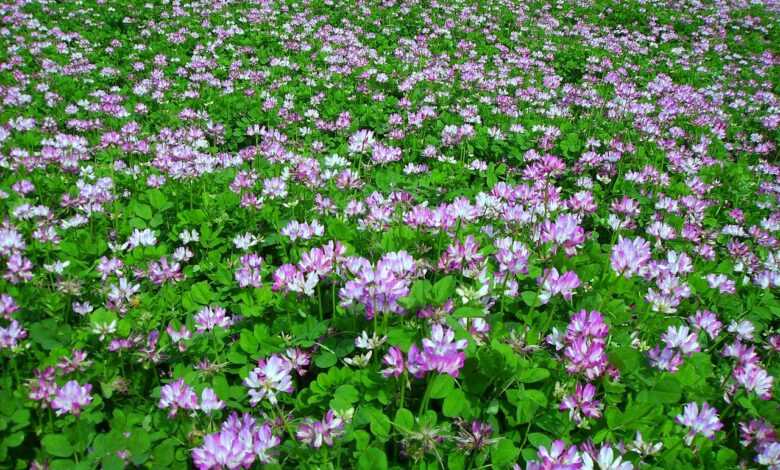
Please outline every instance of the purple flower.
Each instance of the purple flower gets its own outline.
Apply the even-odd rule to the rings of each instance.
[[[227,329],[233,324],[234,319],[231,317],[226,315],[227,311],[223,308],[218,306],[208,306],[202,308],[196,315],[194,319],[197,325],[196,330],[200,333],[213,330],[217,326]]]
[[[658,346],[649,351],[648,354],[651,366],[665,371],[676,372],[683,361],[682,356],[679,351],[666,347],[662,349]]]
[[[562,342],[561,346],[564,348],[564,355],[567,360],[566,368],[569,373],[582,373],[591,381],[608,371],[608,359],[606,353],[606,339],[609,330],[603,319],[602,315],[597,311],[589,311],[583,310],[573,315],[563,339],[548,337],[548,341]]]
[[[596,393],[596,387],[589,383],[585,385],[577,384],[575,389],[575,393],[564,398],[559,407],[560,411],[568,410],[570,418],[579,424],[583,421],[585,417],[597,419],[601,417],[601,402],[595,399]]]
[[[407,361],[409,372],[421,379],[427,372],[434,371],[445,373],[457,378],[465,362],[465,355],[462,351],[468,344],[467,340],[454,341],[454,332],[448,328],[444,328],[439,323],[432,326],[431,337],[422,340],[423,347],[420,352],[414,344],[409,351]]]
[[[4,294],[0,294],[0,317],[1,317],[7,320],[11,320],[11,315],[20,309],[11,295]]]
[[[268,360],[262,359],[258,362],[258,367],[251,371],[244,381],[245,385],[250,388],[249,392],[250,398],[250,404],[254,406],[266,397],[273,404],[277,404],[277,392],[291,393],[293,390],[291,375],[292,367],[290,361],[278,355],[274,354]]]
[[[16,347],[19,343],[22,340],[27,336],[27,332],[18,321],[12,320],[8,327],[0,327],[0,349]]]
[[[403,353],[396,347],[391,347],[383,358],[383,361],[388,367],[382,370],[382,374],[387,378],[392,376],[397,377],[405,371]]]
[[[541,286],[541,290],[539,294],[539,299],[542,304],[546,304],[555,295],[559,294],[567,301],[571,300],[573,294],[573,290],[580,286],[580,281],[576,273],[571,270],[559,275],[556,268],[546,269],[542,277],[537,278],[537,283]]]
[[[207,435],[202,446],[194,449],[192,453],[194,464],[201,470],[225,467],[229,469],[250,468],[257,458],[262,463],[270,463],[272,459],[269,451],[280,444],[281,439],[273,434],[271,425],[266,423],[261,426],[257,426],[253,417],[245,413],[240,419],[235,412],[223,424],[220,432]]]
[[[42,406],[45,407],[52,402],[56,395],[58,390],[58,388],[55,382],[55,375],[56,373],[54,367],[48,367],[42,371],[37,369],[34,371],[35,379],[30,379],[30,391],[28,397],[32,400],[42,402]]]
[[[198,408],[198,399],[196,394],[192,388],[185,383],[183,379],[179,379],[169,384],[165,385],[161,388],[161,394],[158,406],[161,409],[171,408],[167,416],[174,417],[179,409],[194,410]]]
[[[191,339],[192,334],[185,325],[181,325],[178,330],[173,328],[173,324],[169,324],[166,331],[170,337],[173,344],[177,344],[179,351],[183,352],[186,350],[186,346],[185,341]]]
[[[262,265],[262,258],[255,254],[246,254],[239,259],[240,267],[235,271],[234,276],[235,279],[241,288],[251,286],[257,288],[262,286],[261,274],[260,269]]]
[[[308,419],[299,425],[296,435],[297,439],[315,448],[320,448],[324,443],[331,448],[333,445],[333,439],[342,435],[344,428],[344,421],[333,412],[333,410],[329,410],[326,414],[322,421],[315,421]]]
[[[692,327],[698,331],[704,330],[711,339],[715,339],[721,331],[723,324],[718,319],[715,313],[705,310],[701,311],[697,311],[695,315],[688,317],[688,320]]]
[[[696,333],[691,333],[688,327],[683,325],[676,328],[669,326],[666,332],[660,338],[666,343],[667,347],[677,349],[683,354],[687,356],[691,355],[694,352],[698,352],[700,349]]]
[[[499,263],[499,270],[503,272],[507,271],[513,274],[527,274],[527,270],[530,253],[527,247],[520,242],[508,237],[496,239],[495,243],[496,251],[495,255],[496,259]]]
[[[468,452],[478,451],[485,447],[493,444],[495,440],[490,438],[492,431],[492,427],[486,423],[474,420],[467,427],[463,421],[457,422],[460,429],[459,434],[455,437],[458,447]]]
[[[310,365],[310,354],[304,351],[299,348],[290,348],[285,351],[285,358],[289,361],[292,368],[296,370],[296,372],[299,376],[303,376],[306,372],[306,368]]]
[[[8,259],[6,264],[7,268],[7,272],[3,276],[6,280],[13,284],[17,284],[21,282],[29,282],[33,277],[32,270],[33,266],[31,261],[18,253],[13,253]]]
[[[571,446],[567,448],[565,443],[560,440],[556,440],[551,445],[549,450],[542,445],[537,452],[538,461],[529,461],[527,465],[527,470],[579,470],[582,465],[582,460],[576,446]]]
[[[772,470],[780,470],[780,443],[776,442],[772,442],[761,449],[755,460],[760,464],[765,466]]]
[[[717,289],[720,293],[725,294],[732,294],[736,293],[736,285],[734,281],[729,279],[726,275],[722,274],[715,274],[711,273],[705,277],[708,283],[710,288]]]
[[[563,247],[568,256],[573,256],[579,247],[584,243],[585,237],[584,229],[578,225],[579,221],[577,217],[567,214],[563,214],[558,217],[555,222],[548,220],[542,224],[540,238],[541,242],[553,242],[553,253],[558,246]]]
[[[349,148],[349,152],[352,154],[362,153],[372,148],[374,141],[374,133],[369,130],[361,129],[356,132],[350,137],[348,142]]]
[[[82,387],[77,381],[73,380],[68,382],[62,387],[57,389],[55,398],[52,402],[52,408],[56,410],[56,414],[60,416],[66,413],[71,413],[75,415],[79,415],[80,411],[92,401],[92,396],[89,394],[92,388],[91,384],[87,384]]]
[[[700,411],[696,402],[685,404],[683,414],[676,416],[676,422],[690,429],[685,438],[686,445],[690,445],[697,434],[700,434],[712,440],[715,436],[715,432],[719,431],[723,426],[719,419],[717,410],[704,402]]]
[[[416,269],[416,264],[413,258],[404,251],[394,253],[388,253],[372,268],[368,261],[362,262],[354,266],[357,277],[347,282],[340,290],[341,306],[348,307],[355,305],[362,305],[365,309],[366,318],[371,319],[375,314],[388,313],[402,314],[405,310],[396,302],[402,297],[408,295],[411,282],[410,278]]]
[[[180,270],[182,266],[177,262],[170,263],[166,257],[161,257],[158,262],[153,262],[149,264],[148,275],[149,280],[158,285],[160,285],[168,281],[176,282],[182,280],[184,277]]]
[[[213,411],[224,409],[225,403],[219,399],[214,390],[210,388],[204,388],[201,394],[201,398],[200,409],[207,414]]]
[[[448,272],[464,269],[474,272],[478,270],[481,266],[484,258],[479,252],[479,245],[473,236],[469,235],[463,243],[457,240],[451,245],[447,249],[442,255],[438,262],[439,269]]]
[[[632,239],[627,239],[620,236],[617,243],[613,248],[611,256],[611,266],[617,273],[626,277],[631,277],[637,274],[642,275],[645,266],[651,257],[650,243],[640,237]]]
[[[777,441],[777,436],[773,427],[766,421],[762,419],[750,420],[748,423],[740,423],[740,432],[741,438],[740,442],[745,448],[754,442],[757,448],[761,448],[769,443]]]
[[[773,377],[767,373],[765,369],[753,364],[735,367],[733,374],[734,379],[749,392],[755,392],[761,400],[768,400],[772,398]]]

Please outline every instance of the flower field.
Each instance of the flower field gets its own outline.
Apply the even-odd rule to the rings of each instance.
[[[641,469],[780,469],[780,407],[776,377],[780,372],[780,8],[778,0],[6,0],[0,10],[0,469],[194,468],[622,470]]]

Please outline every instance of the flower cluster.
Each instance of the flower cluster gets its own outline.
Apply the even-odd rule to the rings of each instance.
[[[269,358],[259,360],[257,367],[250,372],[244,381],[244,385],[249,388],[250,404],[254,406],[266,398],[272,404],[276,404],[278,400],[278,393],[282,392],[287,393],[292,393],[293,387],[291,373],[293,369],[293,364],[288,358],[275,354]]]
[[[266,464],[272,462],[272,450],[281,443],[281,439],[273,433],[272,426],[268,423],[258,426],[254,418],[247,413],[239,417],[237,413],[232,413],[222,425],[219,432],[205,436],[203,445],[192,450],[193,463],[201,470],[217,468],[223,468],[234,469],[251,467],[255,461]]]
[[[581,310],[572,316],[565,334],[560,333],[557,329],[553,329],[553,333],[546,340],[558,350],[562,350],[567,361],[566,366],[567,371],[573,374],[583,374],[588,380],[593,380],[608,372],[613,376],[616,372],[615,368],[610,368],[606,352],[606,340],[609,333],[609,327],[605,324],[601,312]]]

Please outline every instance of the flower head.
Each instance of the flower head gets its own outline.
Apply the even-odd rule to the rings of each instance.
[[[92,396],[89,394],[92,388],[91,384],[87,384],[82,387],[76,380],[71,380],[62,387],[57,389],[56,395],[52,402],[52,406],[58,416],[68,413],[79,415],[80,411],[92,401]]]
[[[686,444],[690,445],[696,435],[700,434],[710,439],[714,439],[715,433],[720,430],[723,426],[719,419],[717,410],[704,402],[700,411],[697,403],[692,402],[685,405],[683,413],[676,417],[676,422],[690,429],[685,438]]]
[[[179,409],[185,409],[194,410],[198,408],[198,399],[196,394],[192,388],[185,383],[182,378],[162,387],[160,392],[161,396],[158,404],[159,408],[164,409],[170,408],[169,416],[174,417]]]
[[[258,363],[258,367],[251,371],[244,381],[245,385],[250,388],[249,392],[250,398],[250,404],[254,406],[266,397],[273,404],[278,403],[277,395],[279,392],[292,393],[293,388],[291,376],[292,366],[289,360],[279,355],[274,354],[267,360],[262,358]]]

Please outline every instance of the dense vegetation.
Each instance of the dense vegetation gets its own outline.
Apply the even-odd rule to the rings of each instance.
[[[96,1],[9,0],[0,5],[0,468],[351,468],[624,470],[646,468],[780,468],[779,416],[776,377],[780,371],[780,162],[780,5],[774,0],[397,1],[313,0]]]

